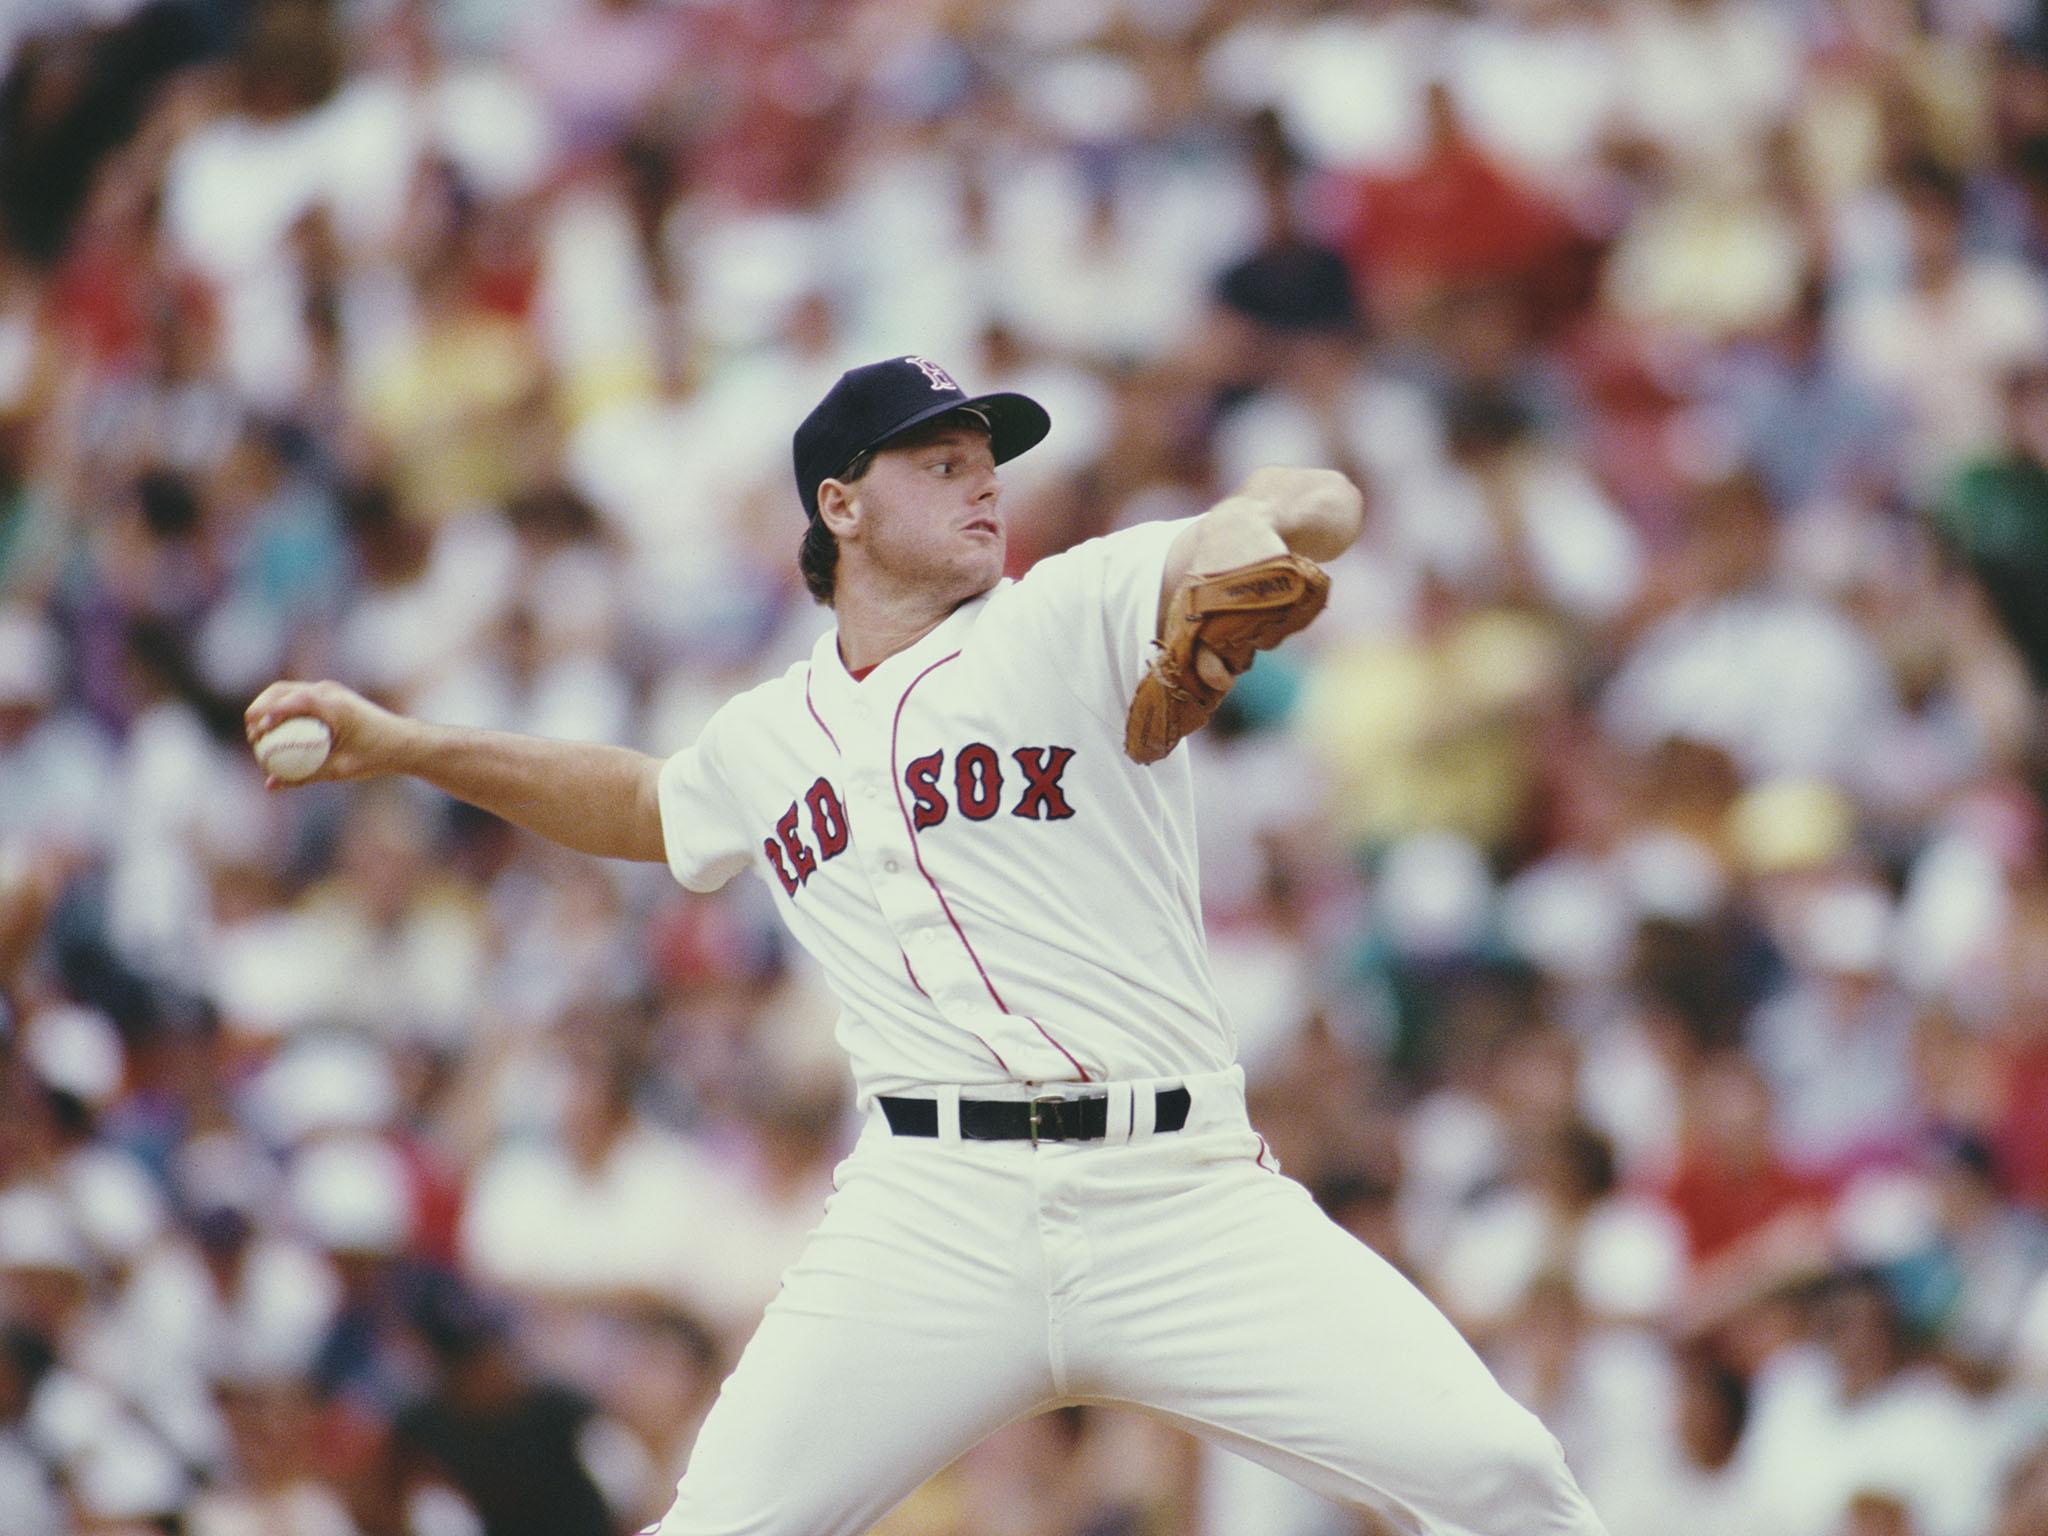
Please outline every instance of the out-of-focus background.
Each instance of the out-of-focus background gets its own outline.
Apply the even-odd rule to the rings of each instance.
[[[1336,465],[1368,488],[1370,523],[1315,630],[1260,663],[1197,742],[1207,921],[1264,1134],[1326,1208],[1425,1286],[1558,1435],[1616,1536],[2041,1536],[2048,1531],[2048,749],[2048,25],[2024,0],[531,0],[5,0],[0,34],[0,1536],[607,1536],[659,1515],[709,1400],[814,1217],[852,1126],[831,1004],[754,881],[688,898],[660,870],[573,858],[405,784],[264,795],[239,735],[240,708],[273,676],[333,676],[427,717],[675,751],[728,694],[787,664],[829,619],[801,591],[787,433],[843,366],[902,351],[1049,404],[1053,437],[1006,472],[1014,568],[1111,527],[1199,510],[1262,462]],[[926,1486],[883,1527],[892,1536],[1331,1536],[1375,1529],[1136,1415],[1073,1410],[1010,1429]]]

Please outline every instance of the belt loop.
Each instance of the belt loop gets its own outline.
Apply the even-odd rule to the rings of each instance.
[[[938,1138],[942,1144],[958,1145],[962,1141],[960,1117],[961,1090],[958,1084],[941,1084],[935,1088],[938,1122]]]
[[[1129,1081],[1108,1083],[1104,1140],[1111,1143],[1120,1142],[1128,1144],[1132,1139],[1134,1105],[1139,1092]]]
[[[1131,1125],[1129,1139],[1134,1142],[1150,1138],[1155,1128],[1157,1105],[1157,1088],[1154,1082],[1147,1080],[1130,1085],[1131,1103]]]

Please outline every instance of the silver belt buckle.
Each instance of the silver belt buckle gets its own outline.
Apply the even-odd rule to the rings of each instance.
[[[1028,1124],[1031,1144],[1035,1147],[1040,1143],[1041,1124],[1040,1119],[1042,1107],[1047,1105],[1058,1106],[1065,1102],[1064,1096],[1056,1093],[1035,1096],[1028,1101],[1029,1105]]]

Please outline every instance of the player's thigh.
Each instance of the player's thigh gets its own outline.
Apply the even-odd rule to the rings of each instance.
[[[889,1156],[863,1167],[858,1156],[706,1420],[659,1536],[826,1536],[862,1532],[916,1486],[991,1431],[1043,1404],[1051,1395],[1043,1301],[1024,1280],[1033,1270],[1017,1260],[1028,1213],[1017,1208],[1014,1187],[1003,1178],[960,1177],[925,1160]],[[940,1159],[946,1151],[927,1146],[918,1152]]]
[[[1377,1508],[1400,1530],[1443,1536],[1588,1536],[1601,1530],[1567,1472],[1554,1438],[1497,1384],[1475,1353],[1437,1309],[1387,1262],[1323,1216],[1299,1184],[1259,1168],[1250,1155],[1233,1156],[1225,1137],[1216,1156],[1192,1171],[1189,1190],[1172,1201],[1147,1201],[1151,1218],[1115,1223],[1096,1240],[1117,1245],[1116,1266],[1143,1277],[1091,1317],[1090,1334],[1114,1394],[1156,1409],[1332,1498]]]

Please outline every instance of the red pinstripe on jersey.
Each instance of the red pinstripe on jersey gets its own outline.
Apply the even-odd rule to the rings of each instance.
[[[899,949],[908,978],[915,989],[930,1002],[930,995],[917,978],[907,955]],[[1002,1071],[1008,1073],[1007,1063],[988,1041],[977,1033],[970,1032],[977,1041],[986,1049]]]
[[[836,755],[842,755],[835,737],[816,709],[811,696],[811,671],[807,667],[806,672],[804,689],[806,706],[812,717],[831,745]],[[929,994],[917,978],[907,955],[898,950],[903,961],[907,976],[914,988],[929,1001]],[[1000,1069],[1006,1073],[1009,1071],[1006,1062],[999,1052],[982,1037],[975,1033],[974,1038],[983,1045]],[[899,702],[898,718],[900,719],[901,706]],[[956,932],[959,926],[955,922]],[[977,959],[977,968],[979,968],[979,963]],[[950,920],[951,915],[949,911],[948,915]],[[892,774],[893,772],[893,759],[892,761]],[[922,866],[920,862],[920,869],[922,872]],[[900,801],[900,789],[899,791],[899,803]],[[962,937],[964,944],[964,933]],[[984,980],[987,980],[984,973]],[[937,888],[934,886],[935,893]],[[943,905],[943,897],[941,899]]]
[[[1015,1016],[1000,995],[954,914],[942,890],[923,864],[917,841],[916,828],[904,800],[899,763],[898,736],[902,714],[911,693],[920,682],[938,668],[958,658],[960,651],[956,650],[926,666],[906,687],[898,703],[892,722],[891,751],[891,776],[895,794],[910,842],[916,867],[931,888],[949,922],[974,965],[992,999],[1003,1014]],[[1093,1078],[1073,1054],[1036,1019],[1026,1014],[1027,1021],[1068,1060],[1083,1082],[1092,1082]]]
[[[835,737],[816,710],[811,698],[811,671],[807,667],[804,687],[805,703],[812,717],[831,744],[836,755],[842,755]]]

